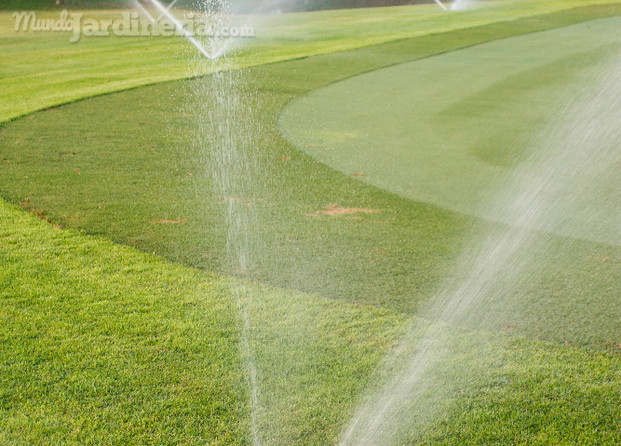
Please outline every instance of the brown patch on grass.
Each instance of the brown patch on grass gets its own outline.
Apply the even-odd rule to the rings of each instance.
[[[152,223],[169,224],[181,224],[186,222],[186,220],[184,219],[173,220],[163,219],[155,219],[151,221]]]
[[[292,157],[290,156],[281,156],[280,159],[282,161],[288,161],[292,159]]]
[[[366,208],[362,208],[342,207],[335,204],[331,204],[322,210],[316,211],[312,213],[308,213],[305,215],[313,217],[317,217],[321,215],[338,216],[352,214],[378,214],[381,212],[378,210]]]
[[[32,215],[46,223],[50,224],[56,229],[64,229],[64,226],[58,225],[50,220],[50,219],[42,210],[35,207],[31,205],[28,196],[22,200],[18,204],[24,211]]]
[[[351,176],[356,177],[367,177],[367,175],[362,173],[352,173]]]
[[[608,262],[613,260],[611,258],[606,256],[589,255],[585,257],[590,260],[596,260],[600,262]]]
[[[621,343],[609,342],[607,342],[603,344],[603,345],[608,348],[610,353],[613,354],[621,354]]]

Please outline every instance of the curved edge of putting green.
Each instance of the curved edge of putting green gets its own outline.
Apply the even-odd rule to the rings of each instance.
[[[503,211],[490,211],[485,204],[491,201],[518,163],[518,158],[538,143],[539,123],[546,122],[546,115],[554,116],[560,107],[557,97],[576,83],[582,88],[576,95],[583,94],[585,79],[577,74],[614,53],[621,16],[621,7],[618,15],[492,41],[364,73],[307,92],[291,101],[279,112],[278,123],[281,134],[292,144],[318,161],[349,176],[356,172],[359,180],[416,202],[426,202],[451,211],[508,224]],[[573,208],[576,217],[571,224],[557,224],[551,228],[561,235],[615,245],[616,214],[602,212],[595,220]],[[472,152],[484,149],[496,154],[502,146],[505,163],[495,163]],[[609,207],[602,197],[601,210]],[[611,204],[613,195],[605,196]]]
[[[53,113],[41,113],[8,125],[2,130],[5,149],[9,150],[6,158],[13,158],[12,152],[23,159],[14,165],[20,165],[11,178],[9,167],[4,184],[8,187],[3,189],[13,203],[20,203],[21,207],[43,215],[49,215],[51,220],[68,227],[82,228],[88,233],[99,235],[105,234],[108,238],[118,242],[136,246],[149,253],[155,250],[160,254],[163,247],[164,254],[171,260],[180,260],[188,264],[208,269],[218,261],[217,255],[203,258],[201,248],[168,242],[179,236],[179,240],[194,240],[186,235],[190,233],[196,234],[200,228],[208,228],[209,236],[201,239],[203,243],[209,237],[215,238],[217,243],[218,236],[211,224],[204,224],[213,220],[197,218],[189,218],[189,214],[196,216],[204,212],[201,207],[178,208],[172,214],[180,212],[175,218],[183,215],[194,221],[194,225],[176,225],[167,233],[168,229],[156,229],[150,220],[154,218],[161,218],[162,209],[157,207],[149,209],[150,201],[158,202],[175,203],[180,200],[162,201],[163,196],[158,193],[158,188],[147,188],[156,191],[155,195],[140,201],[147,204],[145,216],[141,214],[141,210],[130,216],[127,212],[118,213],[118,209],[134,209],[134,195],[120,190],[118,195],[110,193],[109,185],[93,180],[91,173],[100,171],[96,166],[98,158],[85,158],[77,163],[91,159],[96,164],[82,165],[82,175],[76,176],[73,157],[58,157],[55,146],[44,144],[41,139],[65,146],[62,150],[70,148],[70,144],[83,144],[84,131],[88,128],[81,119],[87,117],[95,122],[91,136],[93,142],[98,141],[102,133],[112,135],[122,128],[121,135],[128,131],[126,125],[132,126],[134,121],[127,119],[127,110],[131,113],[138,108],[135,104],[142,103],[139,97],[127,101],[123,96],[139,96],[143,93],[158,103],[160,97],[174,98],[173,108],[178,102],[179,96],[160,91],[172,86],[167,84],[163,88],[151,87],[160,93],[149,93],[147,89],[134,90],[134,92],[108,96],[90,101],[83,101],[79,104],[58,109]],[[371,232],[367,230],[372,224],[372,219],[359,223],[366,225],[361,238],[335,237],[340,239],[344,250],[330,250],[345,252],[344,256],[331,256],[329,252],[325,258],[340,264],[342,259],[348,259],[351,254],[344,245],[356,239],[360,243],[354,255],[369,261],[363,262],[350,262],[363,266],[350,269],[333,268],[326,285],[314,286],[305,290],[322,293],[333,288],[340,294],[327,294],[331,296],[345,297],[355,302],[359,296],[369,296],[368,300],[360,299],[365,303],[384,304],[396,297],[389,307],[410,312],[425,296],[431,295],[431,290],[449,263],[433,262],[437,259],[450,257],[453,249],[457,249],[464,224],[469,225],[468,221],[461,221],[450,229],[450,217],[448,213],[436,214],[431,205],[412,204],[421,208],[409,213],[402,214],[399,218],[401,222],[409,226],[404,215],[423,219],[422,230],[417,229],[410,233],[415,234],[416,244],[408,245],[420,258],[426,260],[421,263],[432,271],[429,275],[416,266],[409,269],[390,262],[397,261],[403,255],[405,260],[401,264],[411,263],[404,254],[407,250],[390,248],[403,246],[397,242],[397,237],[386,239],[389,255],[375,253],[364,247],[364,240],[372,234],[381,234],[382,230]],[[347,53],[341,53],[307,59],[287,64],[277,64],[258,68],[257,84],[248,86],[251,91],[256,87],[261,92],[262,79],[269,79],[265,90],[271,95],[273,91],[281,96],[269,103],[274,107],[267,108],[265,129],[274,129],[274,138],[266,141],[265,146],[270,156],[279,157],[285,154],[299,156],[302,163],[295,162],[294,169],[278,169],[286,174],[276,181],[288,182],[291,178],[298,182],[309,173],[313,175],[315,167],[324,168],[302,152],[290,146],[277,132],[273,124],[281,106],[288,98],[329,82],[336,77],[338,79],[367,68],[405,59],[411,59],[411,49],[415,51],[414,57],[423,55],[431,51],[427,47],[430,41],[444,42],[446,35],[430,36]],[[323,221],[312,222],[304,216],[304,212],[313,212],[334,201],[324,201],[323,194],[333,190],[337,186],[343,190],[363,184],[355,178],[351,178],[333,169],[325,168],[326,172],[331,171],[331,176],[335,181],[326,181],[326,176],[310,176],[319,180],[315,183],[323,183],[316,191],[320,194],[313,194],[317,199],[309,200],[304,196],[294,203],[300,205],[299,212],[295,207],[291,207],[289,202],[297,193],[277,204],[282,206],[277,209],[289,218],[304,220],[304,231],[313,231],[327,223]],[[269,274],[259,278],[269,277],[267,283],[285,288],[295,288],[298,278],[294,270],[288,277],[289,271],[282,264],[265,262],[266,268]],[[359,202],[362,195],[354,196],[345,193],[339,200],[345,200],[347,205],[355,207],[365,207],[392,210],[395,203],[390,200],[396,197],[378,189],[366,186],[373,196],[377,193],[383,197],[389,197],[389,201],[375,202],[367,196],[364,203]],[[446,45],[464,44],[478,41],[505,28],[502,24],[454,34]],[[169,171],[168,167],[176,163],[155,164],[149,161],[149,169],[127,169],[130,176],[114,177],[115,184],[134,184],[131,175],[137,171],[149,176],[150,168],[154,168],[177,177],[176,167]],[[527,21],[528,28],[554,25],[584,18],[565,13],[559,20],[557,15],[540,23],[541,19],[534,22]],[[92,146],[96,153],[103,153],[112,148],[120,153],[133,153],[133,147],[125,148],[125,142],[133,144],[132,140],[122,137],[116,142],[105,137],[103,141],[109,141],[109,148],[101,150]],[[302,237],[298,246],[302,246],[298,253],[302,255],[313,252],[316,248],[309,237]],[[329,225],[336,230],[334,234],[348,234],[347,223],[336,219]],[[32,159],[38,159],[37,150],[53,149],[50,157],[40,158],[51,162],[49,164],[32,163]],[[175,187],[165,186],[167,190],[181,191],[185,194],[185,186],[192,184],[185,181],[175,182]],[[282,233],[274,233],[276,241],[287,250],[290,243],[288,238],[281,237]],[[104,185],[105,196],[112,199],[103,203],[99,201],[98,185]],[[135,224],[129,233],[116,229],[126,227],[132,219],[127,217],[136,217]],[[403,280],[387,281],[383,278],[385,274],[390,274],[394,277],[403,277]],[[131,159],[126,160],[122,157],[116,162],[127,166],[134,165]],[[93,195],[84,194],[87,184],[95,186]],[[441,216],[442,231],[438,231],[437,221],[432,222],[437,214]],[[379,273],[369,273],[368,264],[375,265],[373,269]],[[384,282],[396,283],[386,287],[377,285]],[[44,126],[35,125],[36,120],[42,118]],[[167,111],[171,108],[163,108],[167,122],[169,115]],[[11,140],[15,141],[22,140],[14,148],[11,144]],[[123,103],[127,103],[128,109],[117,108]],[[326,269],[321,267],[310,271],[322,272]],[[104,118],[102,108],[111,114]],[[271,75],[282,81],[273,83]],[[71,207],[76,203],[86,204],[86,206]],[[126,197],[130,200],[116,201],[119,197]],[[106,156],[102,161],[109,164],[110,158]],[[386,262],[376,260],[384,257],[390,259]],[[347,290],[347,294],[339,291],[339,286]],[[377,287],[370,294],[368,286]],[[48,177],[45,170],[49,168],[52,176]],[[50,186],[57,184],[61,185],[60,190]],[[103,216],[98,209],[107,208]],[[281,153],[280,147],[286,147],[286,153]],[[69,181],[56,183],[62,177]],[[108,128],[100,123],[102,119],[107,123]],[[300,76],[299,72],[306,72],[308,76]],[[403,226],[397,221],[396,225],[402,230]],[[137,184],[151,184],[140,180]],[[158,237],[164,235],[164,244]],[[276,273],[281,269],[285,270],[284,274]],[[59,170],[59,160],[64,167]],[[202,209],[196,214],[191,214],[197,209]],[[46,200],[52,196],[59,197],[51,200]],[[34,197],[45,198],[42,202]],[[346,277],[354,279],[343,282]],[[470,40],[464,39],[471,33]],[[65,175],[65,168],[71,175]],[[120,182],[119,178],[129,178]],[[304,251],[307,246],[312,251]],[[218,199],[208,201],[217,203]],[[160,110],[157,106],[150,109]],[[70,128],[61,128],[66,124]],[[602,252],[601,257],[608,255]],[[330,73],[330,69],[338,74]],[[56,134],[63,137],[57,139]],[[23,167],[27,170],[19,172]],[[211,214],[221,214],[217,211]],[[601,253],[598,248],[595,253]],[[299,260],[303,257],[293,257]],[[610,340],[607,335],[604,340]],[[211,190],[210,186],[204,190]],[[69,207],[62,206],[69,203]],[[137,154],[144,153],[138,150]]]
[[[4,359],[0,400],[0,442],[11,444],[53,444],[59,440],[67,444],[99,443],[103,439],[130,444],[186,438],[188,444],[243,444],[247,429],[247,403],[243,391],[243,369],[238,352],[238,330],[233,315],[236,310],[222,279],[107,241],[68,230],[57,229],[0,200],[0,263],[1,347]],[[329,341],[334,354],[344,343],[359,342],[360,363],[351,365],[350,372],[339,371],[343,386],[355,395],[360,378],[373,367],[373,362],[392,341],[382,330],[404,323],[400,315],[386,312],[368,314],[369,324],[358,321],[338,331]],[[307,426],[293,426],[291,433],[313,445],[310,434],[334,418],[322,419],[323,412],[333,414],[332,408],[322,406],[323,400],[313,393],[312,399],[300,398],[291,419],[303,412],[310,422]],[[538,356],[549,368],[549,387],[540,387],[544,407],[550,394],[563,402],[563,389],[544,351]],[[495,419],[485,416],[486,399],[477,411],[466,412],[477,417],[459,434],[477,439],[477,425],[493,430]],[[331,322],[317,327],[324,330],[351,312],[362,315],[373,309],[337,302],[334,307],[325,302],[327,312],[344,307],[346,312],[333,312]],[[568,349],[587,385],[591,376],[598,376],[599,358],[586,368],[594,374],[580,370],[584,358],[593,354]],[[577,406],[575,420],[593,419],[592,406]],[[522,370],[515,371],[522,383],[537,385],[539,381]],[[507,425],[536,423],[533,410],[530,419],[508,419]],[[440,438],[451,439],[449,424],[441,424]],[[514,404],[521,404],[520,395],[537,398],[520,386],[523,393],[515,397]],[[318,342],[314,344],[317,353],[333,359]],[[364,328],[378,335],[376,342],[365,335]],[[337,386],[322,394],[340,396]],[[618,375],[618,364],[614,362],[610,380]],[[568,358],[559,350],[559,362],[564,365]],[[499,408],[497,402],[487,409],[491,415]],[[599,390],[598,383],[591,383],[594,398]],[[278,329],[272,333],[266,332],[265,339],[273,339]],[[299,313],[290,312],[295,327]],[[229,398],[230,405],[221,399],[221,393]],[[310,409],[302,407],[309,401],[314,401]],[[383,318],[386,325],[372,325]],[[321,391],[320,381],[313,389]],[[524,413],[537,407],[528,406]]]
[[[320,85],[290,99],[281,109],[276,119],[279,128],[282,115],[291,103],[318,90],[370,73],[404,64],[442,55],[492,42],[566,27],[598,19],[621,16],[621,3],[612,2],[601,4],[571,8],[551,13],[525,17],[439,33],[433,33],[421,36],[401,38],[390,41],[353,49],[340,51],[344,53],[373,48],[381,49],[406,42],[416,40],[422,42],[411,56],[405,59],[401,58],[388,62],[382,61],[372,68],[360,71],[355,70],[343,76]],[[438,41],[448,36],[451,37],[445,49],[437,49],[437,45],[431,45],[434,51],[425,51],[424,46],[430,41]],[[509,23],[515,24],[515,29],[506,29]],[[288,61],[278,61],[261,64],[269,65]],[[303,154],[308,152],[298,148]],[[329,53],[316,56],[329,56]],[[306,59],[309,57],[301,57],[296,59]]]

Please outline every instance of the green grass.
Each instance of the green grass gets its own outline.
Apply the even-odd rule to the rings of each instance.
[[[0,123],[40,109],[96,95],[168,80],[184,78],[194,74],[207,73],[219,68],[219,64],[206,63],[188,70],[187,53],[195,50],[183,39],[114,37],[102,38],[84,38],[74,45],[69,43],[70,33],[15,33],[12,12],[0,11],[0,43],[3,53],[3,63],[0,67]],[[403,38],[430,34],[571,9],[585,5],[617,3],[611,0],[577,0],[513,1],[486,2],[484,10],[459,13],[459,19],[443,13],[436,5],[412,6],[287,14],[279,16],[256,16],[243,19],[255,27],[257,38],[250,41],[240,52],[234,63],[238,67],[255,65],[347,50]],[[120,10],[94,10],[86,12],[84,18],[103,20],[118,19]],[[58,18],[58,12],[44,11],[38,13],[41,18]]]
[[[428,25],[406,31],[408,18],[387,10],[364,40],[355,36],[375,12],[363,11],[279,18],[287,36],[286,21],[299,32],[299,43],[264,41],[265,49],[247,56],[256,62],[276,60],[289,50],[302,55],[419,33],[428,35],[353,51],[245,69],[240,92],[261,126],[252,151],[261,188],[252,194],[252,211],[262,236],[251,239],[253,255],[269,250],[247,277],[282,289],[228,279],[203,270],[226,271],[224,214],[225,198],[213,193],[206,152],[182,134],[203,116],[194,103],[211,86],[212,78],[166,83],[82,101],[6,123],[0,129],[0,194],[52,225],[2,202],[0,206],[0,358],[0,443],[15,444],[249,444],[250,436],[249,406],[233,287],[244,286],[243,302],[252,318],[249,335],[258,370],[259,402],[257,421],[264,444],[335,444],[382,355],[395,345],[412,313],[436,289],[456,258],[475,219],[396,196],[324,166],[280,137],[277,120],[283,105],[306,92],[364,72],[488,41],[619,14],[618,6],[595,7],[460,30],[454,29],[502,17],[506,19],[567,7],[570,3],[550,2],[535,10],[508,1],[458,23],[430,12]],[[437,373],[439,397],[425,405],[435,416],[423,417],[404,433],[407,444],[617,444],[619,439],[621,364],[616,349],[619,321],[614,312],[619,249],[588,242],[577,242],[566,249],[563,238],[543,237],[542,242],[561,249],[536,282],[514,292],[531,296],[528,307],[505,320],[522,339],[492,332],[458,332],[447,341]],[[81,71],[80,60],[97,60],[93,47],[80,54],[58,42],[32,42],[21,48],[8,44],[14,53],[1,82],[8,88],[5,120],[38,108],[94,94],[184,75],[181,57],[161,78],[153,77],[172,49],[150,46],[162,60],[144,68],[117,51],[122,42],[100,42],[110,47],[99,55],[101,62]],[[53,82],[38,73],[35,52],[65,54],[69,63]],[[307,217],[331,204],[379,210],[379,214]],[[15,88],[19,71],[29,75],[33,90]],[[331,42],[320,39],[326,27],[336,34]],[[161,219],[185,221],[178,224],[158,223]],[[36,97],[37,89],[54,93]]]
[[[246,435],[245,379],[238,352],[239,337],[235,306],[226,289],[206,275],[106,241],[55,228],[3,202],[0,206],[1,233],[0,262],[0,351],[3,359],[0,376],[0,442],[5,445],[46,444],[171,444],[174,440],[191,444],[239,444]]]
[[[620,440],[617,410],[621,375],[613,357],[593,356],[589,353],[560,348],[552,349],[523,340],[506,337],[449,333],[442,362],[433,368],[433,392],[424,396],[408,427],[401,434],[401,444],[434,445],[466,445],[497,444],[534,445],[617,444]]]
[[[579,97],[586,85],[584,70],[598,68],[605,73],[610,55],[621,51],[619,44],[621,17],[616,17],[498,41],[376,71],[316,90],[289,104],[280,117],[280,128],[288,140],[320,161],[344,173],[364,173],[362,180],[415,201],[429,202],[447,209],[506,222],[506,215],[485,214],[484,205],[491,201],[512,169],[536,150],[540,133],[546,133],[546,126],[564,105],[564,95]],[[591,198],[599,201],[599,208],[609,210],[599,214],[596,222],[573,208],[574,225],[564,229],[574,236],[613,244],[617,237],[618,215],[607,203],[614,202],[614,192]],[[372,92],[365,95],[356,95],[361,91]]]
[[[0,350],[3,359],[0,377],[0,441],[5,445],[46,444],[248,444],[248,412],[243,369],[239,355],[236,311],[227,281],[100,239],[53,227],[14,207],[0,203],[0,257],[3,267],[0,271]],[[616,357],[567,346],[555,346],[494,334],[463,333],[446,341],[446,363],[440,364],[437,376],[444,393],[438,417],[414,433],[423,444],[478,444],[485,442],[528,444],[615,444],[618,440],[620,362]],[[382,353],[403,333],[405,317],[392,312],[251,286],[248,303],[254,321],[251,336],[259,370],[260,393],[263,397],[259,419],[263,437],[272,439],[269,444],[334,444],[361,390]]]
[[[0,442],[7,445],[38,444],[246,444],[249,440],[249,415],[245,367],[240,357],[238,313],[228,280],[174,264],[98,238],[56,228],[5,203],[0,203],[0,326]],[[349,412],[366,376],[402,329],[404,317],[377,309],[342,305],[323,299],[254,287],[246,289],[253,318],[252,338],[255,343],[267,414],[259,419],[272,430],[278,421],[285,427],[267,433],[284,438],[314,425],[314,430],[297,439],[303,444],[316,444],[336,435],[343,414]],[[295,402],[295,410],[284,403]]]
[[[506,36],[573,23],[598,15],[618,14],[617,7],[596,8],[516,21],[511,28],[502,23],[345,52],[245,70],[239,81],[248,108],[254,110],[249,122],[259,121],[262,130],[255,138],[254,162],[258,167],[247,197],[257,220],[251,255],[256,262],[248,277],[268,284],[412,313],[441,285],[462,248],[475,219],[428,204],[414,202],[361,183],[357,178],[333,171],[298,150],[280,136],[277,119],[284,104],[313,89],[359,73]],[[199,96],[212,87],[210,77],[181,83],[167,83],[89,100],[39,113],[5,126],[0,135],[0,154],[5,174],[0,193],[20,206],[59,224],[73,227],[196,267],[230,273],[226,251],[227,228],[223,219],[226,198],[216,193],[208,166],[217,162],[192,132],[204,115],[195,103],[205,103],[210,110],[213,98]],[[530,296],[523,308],[497,322],[498,326],[517,326],[517,332],[559,342],[569,342],[601,348],[603,343],[616,339],[618,320],[606,309],[615,303],[615,287],[609,280],[619,269],[619,249],[602,244],[580,241],[568,245],[563,238],[542,236],[539,241],[557,253],[534,277],[539,278],[513,291],[513,296]],[[376,210],[380,213],[332,216],[307,216],[332,205]],[[591,295],[592,305],[584,305],[584,295]],[[580,322],[587,313],[591,319],[590,325]],[[179,224],[157,223],[162,220],[183,221]]]

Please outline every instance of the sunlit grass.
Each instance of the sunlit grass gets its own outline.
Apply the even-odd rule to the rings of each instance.
[[[172,158],[171,147],[183,147],[179,131],[161,140],[162,130],[188,127],[176,106],[190,84],[168,83],[91,100],[37,114],[0,126],[0,191],[37,217],[0,201],[0,443],[9,445],[56,444],[249,444],[250,412],[244,359],[240,353],[238,310],[229,279],[206,271],[221,268],[224,241],[220,219],[222,200],[183,154]],[[558,26],[602,13],[599,9],[439,35],[433,33],[595,3],[586,1],[512,2],[485,2],[485,12],[461,14],[458,22],[431,6],[283,15],[256,24],[259,35],[234,63],[256,65],[430,33],[425,39],[254,68],[250,85],[263,128],[257,153],[269,168],[266,195],[273,201],[255,204],[280,219],[264,233],[277,249],[260,280],[283,289],[238,281],[251,317],[250,340],[259,375],[258,427],[264,444],[334,445],[384,353],[396,344],[418,302],[428,296],[458,251],[471,220],[421,203],[408,202],[331,170],[291,146],[277,134],[276,118],[284,103],[314,88],[372,69],[492,39]],[[543,332],[521,332],[553,343],[492,333],[455,331],[436,372],[443,404],[417,420],[406,435],[410,444],[618,444],[619,438],[621,366],[616,339],[601,342],[611,327],[602,323],[593,331],[580,322],[590,309],[587,302],[568,310],[562,304],[550,310],[550,316],[571,326],[549,324]],[[186,55],[193,49],[180,39],[87,39],[69,46],[66,35],[13,35],[10,14],[1,14],[0,121],[78,98],[188,76]],[[584,242],[548,270],[552,299],[558,283],[579,284],[605,274],[602,287],[613,287],[618,264],[614,248]],[[335,203],[381,211],[335,217],[323,212]],[[578,256],[584,261],[578,272],[568,267]],[[97,17],[111,17],[119,12],[99,12]],[[282,253],[298,252],[295,262]],[[284,288],[305,288],[309,295]],[[202,200],[200,209],[187,197]]]
[[[69,43],[70,33],[55,33],[15,32],[12,12],[2,11],[0,15],[0,45],[3,60],[0,69],[0,123],[36,110],[85,97],[167,80],[178,79],[191,75],[210,72],[219,67],[218,63],[205,63],[188,71],[187,55],[197,50],[179,37],[169,38],[156,37],[146,38],[121,37],[83,38],[76,44]],[[346,50],[393,40],[471,27],[499,21],[505,21],[593,4],[608,4],[613,0],[529,1],[510,0],[506,1],[486,1],[480,10],[461,12],[457,15],[444,13],[435,5],[411,6],[349,10],[325,11],[267,16],[249,16],[243,20],[256,28],[256,38],[245,41],[245,45],[230,66],[242,67]],[[122,10],[95,11],[84,11],[84,18],[118,19]],[[58,11],[38,12],[40,17],[58,18]]]

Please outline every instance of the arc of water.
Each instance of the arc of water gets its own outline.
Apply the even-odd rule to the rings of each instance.
[[[135,7],[137,7],[148,19],[151,23],[155,23],[156,21],[153,17],[148,11],[139,1],[135,0],[134,3]]]
[[[175,17],[171,14],[169,10],[165,7],[157,0],[150,0],[162,14],[168,18],[174,25],[177,30],[193,45],[199,50],[199,52],[209,59],[215,59],[216,57],[209,53],[207,51],[200,42],[193,37]]]
[[[444,11],[448,11],[447,7],[439,0],[434,0],[436,4],[441,7]]]
[[[230,47],[234,39],[230,38],[225,38],[223,44],[219,46],[219,47],[212,51],[212,55],[214,59],[217,59],[225,55]],[[246,20],[244,23],[243,27],[247,26],[250,20]]]
[[[174,0],[174,1],[170,3],[166,9],[169,13],[170,11],[178,0]],[[164,15],[164,13],[161,13],[159,17],[155,20],[159,21]]]

